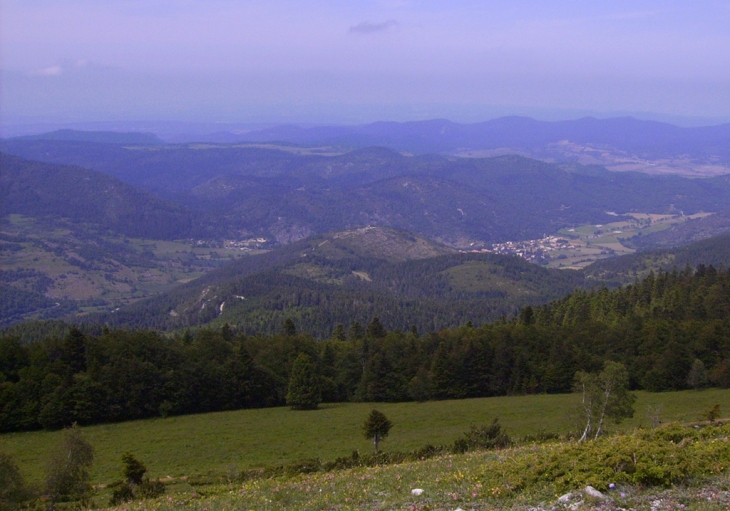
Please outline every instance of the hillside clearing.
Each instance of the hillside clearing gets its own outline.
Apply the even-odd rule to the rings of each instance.
[[[450,444],[472,425],[485,424],[498,417],[507,433],[514,438],[546,432],[565,434],[571,429],[575,394],[500,397],[418,403],[348,403],[323,405],[320,410],[295,412],[287,408],[251,409],[83,427],[84,435],[97,450],[92,476],[94,483],[107,483],[119,477],[121,455],[128,450],[147,464],[151,477],[178,477],[196,475],[222,476],[230,471],[292,462],[300,459],[318,457],[323,460],[332,460],[340,456],[348,456],[356,449],[363,453],[372,451],[372,444],[361,435],[361,424],[372,409],[377,408],[388,416],[395,425],[382,449],[404,451],[415,450],[427,444]],[[635,417],[621,425],[622,430],[649,426],[651,421],[646,412],[648,407],[659,408],[661,422],[677,421],[688,422],[699,420],[704,412],[719,403],[726,416],[730,390],[709,389],[701,392],[690,391],[666,393],[638,392]],[[60,437],[60,432],[33,432],[4,434],[0,439],[5,450],[14,457],[27,478],[37,482],[42,479],[44,464],[49,452]]]

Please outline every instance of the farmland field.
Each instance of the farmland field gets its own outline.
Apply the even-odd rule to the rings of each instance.
[[[551,253],[548,267],[580,269],[599,259],[633,253],[634,250],[625,246],[621,241],[637,236],[642,236],[666,229],[689,220],[706,217],[711,213],[700,213],[693,215],[666,215],[643,213],[628,214],[632,219],[601,225],[588,224],[570,228],[561,229],[555,235],[569,239],[571,247],[564,250]]]

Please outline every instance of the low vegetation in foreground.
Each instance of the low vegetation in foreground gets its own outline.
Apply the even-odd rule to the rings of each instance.
[[[118,509],[468,509],[539,507],[548,509],[565,503],[556,499],[570,492],[569,505],[583,500],[586,506],[680,509],[708,496],[725,500],[702,501],[702,509],[726,509],[728,499],[730,456],[730,425],[718,420],[729,391],[708,390],[660,394],[638,393],[635,416],[610,430],[616,433],[579,443],[578,416],[570,416],[581,400],[581,394],[528,396],[418,403],[377,404],[391,424],[380,454],[373,455],[373,437],[364,430],[372,404],[323,405],[322,410],[294,411],[286,408],[247,410],[77,428],[56,432],[33,432],[2,435],[0,451],[26,480],[31,493],[45,494],[49,462],[72,431],[93,446],[93,466],[84,467],[86,493],[58,502],[56,509],[100,508],[114,502]],[[586,497],[584,490],[589,485],[605,494],[608,498]],[[654,425],[668,420],[695,420],[704,416],[702,423]],[[673,502],[672,506],[649,506],[649,499]],[[145,485],[135,486],[129,474],[135,474]],[[42,498],[37,504],[47,510],[48,498]],[[546,423],[564,435],[544,430]],[[503,423],[491,420],[497,413],[504,417]],[[421,496],[410,493],[422,488]]]
[[[727,474],[730,463],[730,425],[695,428],[675,424],[651,430],[643,430],[583,443],[563,442],[525,445],[521,447],[461,454],[448,454],[421,461],[274,477],[231,480],[225,484],[204,487],[191,492],[123,505],[119,510],[156,509],[232,510],[237,509],[404,509],[410,510],[522,508],[539,509],[727,509],[730,504],[730,479]]]

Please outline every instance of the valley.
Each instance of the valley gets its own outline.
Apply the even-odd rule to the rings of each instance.
[[[2,176],[3,216],[1,248],[3,327],[25,320],[65,318],[83,322],[174,330],[230,323],[250,332],[274,332],[288,316],[317,337],[326,337],[335,323],[365,322],[378,315],[391,327],[436,331],[472,321],[479,324],[513,316],[525,305],[539,305],[578,288],[622,283],[675,260],[668,253],[649,260],[638,254],[729,233],[730,180],[724,175],[700,179],[630,172],[611,172],[598,165],[564,161],[552,163],[514,155],[463,159],[445,154],[404,153],[385,147],[349,148],[361,139],[320,138],[328,130],[300,131],[293,129],[248,135],[238,142],[170,144],[148,134],[63,132],[2,140]],[[612,129],[654,129],[697,149],[699,132],[631,121],[595,122],[588,120],[568,125],[534,124],[518,119],[504,119],[496,123],[455,128],[450,144],[471,139],[482,129],[499,145],[518,135],[499,129],[536,130],[530,143],[534,149],[568,130],[572,137],[596,137],[626,144]],[[433,144],[437,124],[390,125],[382,141],[403,151],[409,148],[396,142],[403,133],[419,133]],[[650,159],[665,150],[650,139],[636,139]],[[725,133],[721,127],[710,131],[713,152]],[[533,266],[514,261],[514,256],[538,264]],[[280,141],[263,140],[274,133],[281,135]],[[635,264],[617,262],[634,256]]]
[[[51,222],[21,215],[7,215],[0,226],[0,275],[3,285],[44,296],[52,300],[61,300],[68,305],[73,301],[76,314],[109,311],[168,290],[197,278],[211,270],[239,257],[266,252],[261,247],[264,243],[257,239],[239,241],[167,240],[135,238],[102,231],[93,225],[81,224],[58,218]],[[1,324],[26,320],[52,317],[69,313],[67,306],[64,310],[44,309],[36,312],[32,310],[6,310]]]
[[[581,269],[598,260],[613,257],[635,253],[634,241],[638,237],[661,232],[674,226],[678,226],[690,220],[709,218],[714,213],[699,213],[692,215],[675,214],[669,215],[642,213],[629,213],[624,216],[625,220],[596,225],[592,224],[560,229],[557,233],[535,240],[512,241],[494,244],[488,248],[472,249],[472,251],[519,256],[531,262],[552,268]],[[617,216],[615,213],[608,213]]]

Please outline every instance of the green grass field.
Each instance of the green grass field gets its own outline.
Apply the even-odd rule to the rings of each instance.
[[[382,447],[387,450],[412,450],[427,444],[449,444],[471,426],[486,423],[498,416],[507,433],[516,438],[542,431],[564,434],[571,429],[570,411],[575,407],[577,395],[535,395],[414,403],[384,403],[328,404],[315,411],[294,411],[284,408],[233,411],[84,427],[83,433],[97,451],[92,475],[95,483],[107,483],[119,477],[121,455],[129,450],[148,465],[151,477],[198,475],[224,475],[230,471],[290,462],[304,458],[318,457],[324,461],[348,455],[355,449],[365,452],[373,448],[362,436],[360,427],[370,410],[375,407],[387,415],[395,425]],[[620,430],[650,425],[646,412],[648,406],[661,407],[662,422],[678,421],[687,422],[699,420],[702,414],[716,404],[721,404],[723,416],[730,410],[730,390],[711,389],[699,392],[690,391],[670,393],[638,393],[635,418],[621,425]],[[43,475],[44,461],[62,433],[39,431],[1,435],[0,443],[17,461],[26,478],[39,482]]]
[[[680,224],[688,220],[706,217],[710,213],[699,213],[692,215],[676,215],[637,213],[629,214],[633,219],[610,223],[603,225],[586,224],[570,228],[564,228],[558,231],[556,235],[570,239],[572,245],[576,248],[558,251],[551,254],[552,259],[547,267],[556,268],[582,268],[599,259],[633,253],[634,250],[623,245],[622,241],[640,234],[645,235],[667,229],[674,225]],[[562,259],[556,259],[562,255],[566,257]]]

